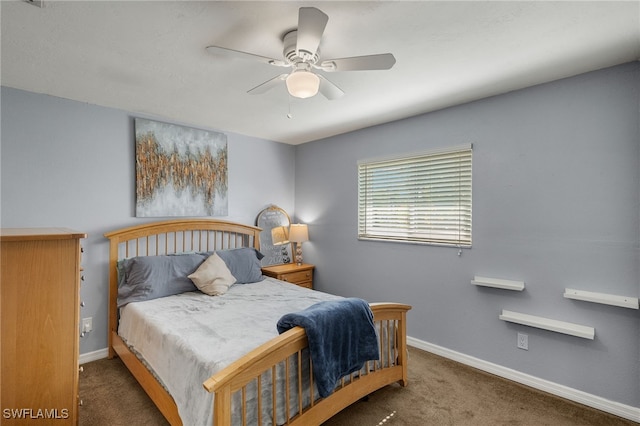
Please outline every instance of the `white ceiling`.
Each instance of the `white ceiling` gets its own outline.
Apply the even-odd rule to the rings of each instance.
[[[551,2],[547,1],[372,1],[245,2],[193,1],[44,1],[43,9],[19,0],[0,2],[1,26],[1,84],[6,86],[114,108],[196,126],[237,133],[293,144],[298,144],[605,67],[640,59],[640,1]],[[398,61],[391,70],[330,73],[323,74],[347,93],[343,98],[330,101],[319,95],[309,99],[289,98],[284,85],[262,95],[249,95],[245,91],[281,73],[283,69],[250,60],[221,58],[209,54],[204,47],[213,44],[281,59],[283,34],[297,26],[299,6],[315,6],[330,16],[321,45],[321,59],[392,52]],[[290,108],[293,119],[286,118]]]

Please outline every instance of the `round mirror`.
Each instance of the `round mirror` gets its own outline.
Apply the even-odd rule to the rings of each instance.
[[[288,239],[288,232],[290,224],[290,217],[284,210],[274,205],[272,205],[260,212],[256,220],[256,225],[262,229],[260,236],[260,252],[265,256],[261,261],[261,265],[264,266],[276,264],[291,263],[292,259],[292,253],[291,244]]]

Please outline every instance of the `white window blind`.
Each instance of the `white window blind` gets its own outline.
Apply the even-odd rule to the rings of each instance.
[[[360,239],[386,240],[471,247],[472,209],[472,145],[466,145],[449,150],[435,151],[415,155],[381,160],[365,160],[358,163],[358,235]]]

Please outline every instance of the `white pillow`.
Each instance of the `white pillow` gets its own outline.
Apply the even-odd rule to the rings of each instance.
[[[196,271],[188,276],[194,283],[199,290],[206,294],[214,296],[224,294],[232,284],[236,283],[236,279],[231,273],[229,269],[224,262],[218,255],[214,253],[210,256],[200,265]]]

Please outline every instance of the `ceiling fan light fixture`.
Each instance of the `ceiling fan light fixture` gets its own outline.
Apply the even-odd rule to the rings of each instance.
[[[318,93],[320,81],[319,77],[312,72],[305,70],[295,70],[287,76],[286,81],[287,89],[290,95],[299,98],[308,98],[314,96]]]

